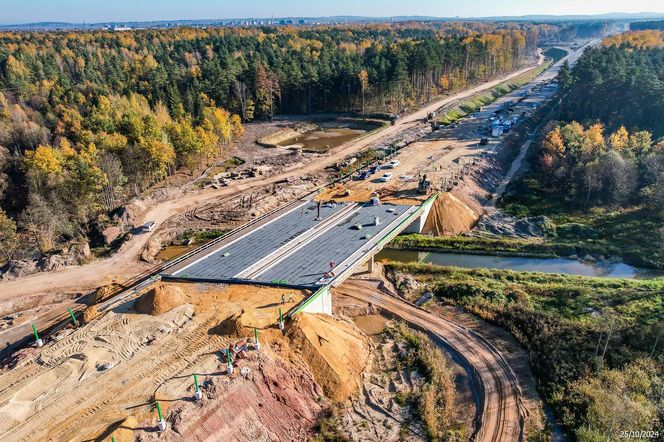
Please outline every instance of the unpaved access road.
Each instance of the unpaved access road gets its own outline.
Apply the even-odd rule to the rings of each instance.
[[[261,176],[236,182],[224,188],[187,193],[176,198],[160,202],[147,211],[143,221],[153,220],[160,224],[174,215],[190,210],[204,203],[218,198],[233,197],[274,184],[285,179],[301,177],[321,170],[384,139],[388,138],[422,123],[428,113],[457,101],[494,87],[503,82],[518,76],[536,67],[530,66],[513,73],[475,87],[435,101],[398,120],[394,126],[389,126],[358,140],[344,144],[333,150],[326,156],[303,165],[298,164],[285,168],[278,174],[270,176]],[[138,257],[150,238],[150,233],[135,235],[109,258],[101,259],[82,266],[70,267],[53,272],[43,272],[0,283],[0,300],[28,294],[37,294],[57,290],[88,289],[106,282],[112,277],[129,278],[147,269],[146,265],[139,262]],[[537,65],[543,64],[541,53]]]
[[[396,297],[382,292],[378,287],[379,281],[351,279],[334,289],[333,293],[347,296],[373,305],[403,319],[409,323],[429,332],[444,341],[452,352],[456,354],[466,367],[474,381],[479,400],[474,440],[497,442],[524,440],[524,425],[528,412],[523,403],[521,389],[515,374],[507,362],[497,349],[480,335],[466,328],[432,314]]]

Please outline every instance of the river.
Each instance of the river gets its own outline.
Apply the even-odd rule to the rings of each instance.
[[[413,262],[429,263],[444,266],[454,266],[464,268],[482,268],[534,272],[575,275],[594,277],[638,279],[648,279],[662,276],[662,273],[654,270],[642,269],[622,263],[596,262],[589,262],[560,258],[535,258],[483,255],[415,251],[409,250],[403,250],[385,249],[375,256],[378,261]]]

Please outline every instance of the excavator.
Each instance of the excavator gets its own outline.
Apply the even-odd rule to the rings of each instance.
[[[431,181],[427,180],[427,176],[425,173],[421,178],[418,183],[418,188],[417,190],[419,194],[425,195],[429,193],[430,193],[432,187],[431,186]]]

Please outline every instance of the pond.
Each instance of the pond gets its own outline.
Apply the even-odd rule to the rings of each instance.
[[[304,133],[294,137],[282,141],[276,144],[282,147],[295,146],[299,146],[306,152],[324,153],[331,149],[353,140],[359,137],[365,133],[376,128],[380,124],[372,124],[368,122],[340,126],[335,123],[321,123],[318,129],[313,131]]]
[[[198,245],[173,245],[163,248],[154,258],[161,261],[167,261],[172,259],[198,247]]]
[[[661,272],[655,270],[641,269],[623,263],[589,262],[559,258],[535,258],[483,255],[464,254],[385,249],[376,255],[376,259],[381,262],[389,261],[400,262],[419,262],[445,266],[453,266],[465,268],[481,268],[562,274],[596,277],[638,279],[648,279],[663,276]]]

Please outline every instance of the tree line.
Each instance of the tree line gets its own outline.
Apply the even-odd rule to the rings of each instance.
[[[562,115],[564,119],[582,121],[600,120],[612,131],[624,126],[631,130],[650,130],[656,138],[664,136],[664,121],[661,117],[664,113],[664,31],[643,31],[616,35],[605,39],[601,47],[588,50],[571,72],[565,71],[561,83],[570,93],[564,102]]]
[[[653,212],[664,211],[664,141],[655,144],[651,133],[647,131],[635,131],[631,133],[623,126],[609,134],[601,123],[595,123],[586,127],[577,122],[554,124],[550,127],[541,144],[540,168],[544,173],[545,184],[553,191],[561,192],[582,203],[586,209],[591,204],[602,204],[612,206],[638,205],[650,208]]]
[[[450,25],[398,27],[383,25],[343,28],[301,28],[201,29],[149,30],[126,33],[95,32],[85,33],[0,33],[0,85],[17,91],[24,98],[38,97],[44,106],[56,103],[75,104],[81,96],[88,98],[111,93],[126,95],[133,92],[145,96],[151,106],[162,102],[175,117],[187,114],[199,119],[203,106],[201,93],[247,120],[270,117],[275,110],[292,113],[359,110],[363,101],[366,110],[385,112],[394,111],[418,101],[515,68],[523,63],[525,54],[532,54],[540,37],[554,34],[557,28],[546,25]]]
[[[633,22],[630,24],[630,28],[632,31],[651,30],[664,30],[664,20],[660,20],[658,21],[651,21]]]

